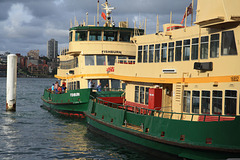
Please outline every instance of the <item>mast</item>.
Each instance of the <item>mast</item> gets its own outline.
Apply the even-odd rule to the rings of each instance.
[[[97,26],[99,26],[99,0],[98,0],[97,9]]]
[[[112,25],[110,20],[111,20],[110,14],[112,13],[112,10],[116,9],[113,7],[111,7],[110,3],[109,5],[107,0],[105,0],[107,1],[103,4],[101,5],[105,8],[102,8],[106,11],[106,15],[105,26],[110,27]]]
[[[157,34],[159,31],[159,22],[158,13],[157,15],[157,19],[156,32]]]

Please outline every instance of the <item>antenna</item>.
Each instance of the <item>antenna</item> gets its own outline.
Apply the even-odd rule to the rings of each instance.
[[[86,26],[88,26],[88,11],[86,14]]]
[[[105,8],[102,9],[106,10],[106,19],[105,26],[111,26],[110,20],[111,20],[110,14],[113,12],[111,11],[115,9],[113,6],[112,8],[110,4],[108,4],[107,0],[106,1],[104,4],[101,5]]]
[[[158,13],[157,15],[157,19],[156,32],[157,34],[159,31],[159,22]]]

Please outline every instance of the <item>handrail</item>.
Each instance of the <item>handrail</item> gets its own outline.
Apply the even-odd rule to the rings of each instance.
[[[118,104],[104,100],[100,99],[101,98],[96,98],[96,103],[102,104],[110,107],[115,108],[115,107],[112,106],[117,106],[116,108],[124,110],[128,112],[133,112],[137,114],[141,114],[150,116],[154,116],[154,113],[158,114],[158,118],[161,114],[161,117],[159,118],[164,118],[164,114],[165,115],[169,114],[170,115],[169,119],[173,119],[173,115],[180,115],[180,120],[183,120],[183,116],[187,115],[192,117],[191,118],[190,121],[193,121],[193,117],[196,116],[203,116],[203,122],[206,122],[206,117],[218,117],[217,120],[218,121],[222,120],[219,118],[224,117],[230,118],[234,118],[237,116],[231,115],[225,115],[211,114],[213,115],[207,114],[200,114],[186,113],[170,112],[158,110],[156,110],[145,108],[133,106]]]

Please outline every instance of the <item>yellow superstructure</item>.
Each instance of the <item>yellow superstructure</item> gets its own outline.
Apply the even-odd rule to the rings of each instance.
[[[240,0],[198,0],[197,9],[196,21],[194,26],[179,28],[175,30],[166,29],[178,24],[164,24],[164,31],[155,34],[139,36],[132,38],[136,46],[136,64],[116,64],[115,72],[110,75],[111,78],[118,79],[126,82],[126,101],[142,105],[148,106],[149,88],[155,88],[156,86],[162,88],[162,101],[162,110],[167,111],[205,114],[240,115],[239,107],[240,75],[240,57],[239,53],[240,47],[240,11],[237,7],[240,6]]]

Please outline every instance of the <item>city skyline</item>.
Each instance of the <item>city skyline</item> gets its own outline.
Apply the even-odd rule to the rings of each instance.
[[[16,0],[12,1],[6,0],[1,0],[0,3],[0,53],[3,53],[7,51],[11,53],[19,53],[23,55],[26,55],[28,51],[39,49],[39,56],[47,56],[47,41],[51,39],[58,41],[58,49],[60,52],[60,48],[64,48],[68,46],[68,31],[70,27],[70,19],[74,24],[74,17],[75,15],[79,23],[86,19],[86,14],[88,11],[89,25],[94,25],[94,16],[97,17],[97,0],[90,0],[86,1],[73,0],[69,1],[65,0],[44,0],[40,1],[24,0]],[[124,0],[120,1],[108,0],[111,5],[116,8],[111,15],[117,26],[119,21],[125,21],[128,17],[129,27],[134,27],[134,23],[136,20],[137,25],[144,22],[145,18],[147,18],[147,34],[151,34],[156,32],[157,13],[159,16],[160,31],[161,30],[164,23],[169,23],[170,19],[170,11],[173,11],[173,23],[180,23],[184,14],[186,8],[193,0],[150,0],[146,1],[140,0],[129,0],[131,1]],[[194,3],[194,20],[197,1],[195,0]],[[103,25],[103,20],[101,16],[100,17],[100,25]],[[101,5],[100,5],[100,16],[103,11]],[[105,0],[100,0],[100,4],[101,4],[105,2]],[[188,19],[188,25],[190,25],[190,16]]]

